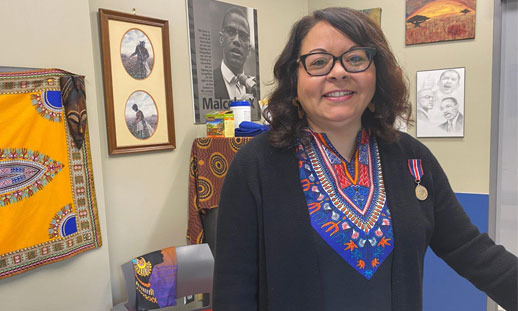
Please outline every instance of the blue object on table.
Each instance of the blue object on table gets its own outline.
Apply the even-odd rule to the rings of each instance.
[[[235,136],[238,137],[246,137],[255,136],[266,131],[270,129],[270,127],[269,126],[256,123],[248,121],[242,121],[239,125],[239,127],[235,129]]]

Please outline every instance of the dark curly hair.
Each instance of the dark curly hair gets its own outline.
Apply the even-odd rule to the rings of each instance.
[[[376,54],[374,61],[376,68],[376,89],[372,102],[375,108],[373,113],[367,108],[362,116],[362,126],[378,136],[388,141],[394,141],[398,135],[398,131],[393,127],[397,116],[403,118],[406,122],[410,122],[411,108],[408,98],[407,80],[397,62],[381,29],[365,14],[349,8],[334,7],[315,11],[310,15],[303,17],[292,27],[289,39],[274,67],[274,78],[277,85],[269,97],[268,104],[263,114],[264,118],[270,123],[269,140],[272,146],[278,148],[289,148],[294,146],[298,137],[304,142],[308,142],[308,137],[304,133],[303,129],[308,125],[305,117],[299,120],[297,107],[293,103],[293,99],[297,97],[298,64],[297,60],[300,55],[301,43],[312,27],[320,21],[325,21],[346,35],[359,46],[376,47]]]

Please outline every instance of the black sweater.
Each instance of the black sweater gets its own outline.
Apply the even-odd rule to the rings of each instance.
[[[214,281],[214,311],[252,311],[256,310],[283,311],[317,311],[322,304],[321,286],[315,245],[305,198],[300,185],[298,163],[294,149],[280,150],[271,148],[266,133],[256,137],[242,148],[234,158],[225,180],[219,204]],[[496,245],[487,235],[479,232],[458,202],[439,163],[425,146],[404,132],[396,143],[387,143],[378,138],[378,142],[388,205],[391,211],[394,236],[394,245],[392,267],[392,310],[422,311],[422,283],[424,256],[428,246],[457,272],[509,311],[517,310],[517,282],[518,259],[501,246]],[[422,159],[424,175],[421,183],[430,193],[425,201],[418,201],[415,195],[415,182],[408,169],[408,159]]]

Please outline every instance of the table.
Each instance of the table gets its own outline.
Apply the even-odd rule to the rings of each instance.
[[[236,152],[244,145],[254,137],[234,137],[230,138],[222,137],[203,137],[194,139],[192,146],[190,160],[188,211],[189,211],[188,221],[187,236],[189,243],[194,244],[204,243],[204,232],[202,224],[202,216],[206,215],[208,212],[217,208],[222,185],[229,166]]]

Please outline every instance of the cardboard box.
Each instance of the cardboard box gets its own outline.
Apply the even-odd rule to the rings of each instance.
[[[214,111],[206,114],[206,119],[207,137],[234,137],[234,116],[231,110],[225,111]]]

